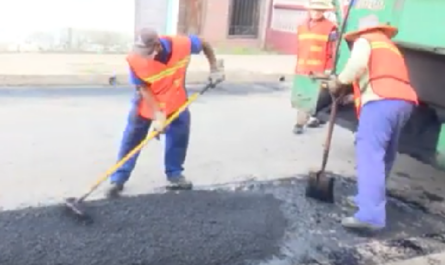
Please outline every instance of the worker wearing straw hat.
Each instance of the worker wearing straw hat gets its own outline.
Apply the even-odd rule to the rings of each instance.
[[[391,40],[398,32],[398,29],[392,26],[380,24],[376,16],[372,15],[362,19],[358,24],[359,28],[344,35],[344,39],[353,46],[350,57],[343,70],[338,76],[329,81],[327,86],[331,93],[337,93],[348,84],[353,84],[354,101],[359,122],[356,138],[356,153],[358,194],[353,197],[347,197],[350,205],[359,208],[354,216],[343,218],[342,225],[347,228],[356,229],[369,229],[374,230],[383,228],[386,224],[386,179],[389,175],[396,157],[400,135],[418,101],[417,95],[410,83],[408,72],[403,56],[398,48]]]
[[[333,55],[335,48],[335,43],[337,39],[337,26],[325,17],[325,13],[334,9],[331,0],[310,0],[306,7],[308,11],[309,19],[304,23],[298,27],[297,44],[297,64],[295,69],[295,73],[301,75],[307,75],[313,73],[323,73],[333,68]],[[317,119],[302,111],[298,111],[296,124],[293,130],[295,134],[299,134],[303,133],[305,124],[309,127],[318,127],[320,123]],[[321,91],[316,110],[316,113],[330,103],[331,98],[325,91]]]

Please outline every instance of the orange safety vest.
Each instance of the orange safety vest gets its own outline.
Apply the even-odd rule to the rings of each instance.
[[[171,42],[172,52],[171,57],[168,62],[164,64],[153,59],[147,59],[133,52],[127,56],[127,61],[135,75],[146,83],[163,111],[168,115],[172,114],[180,108],[187,100],[187,93],[184,86],[186,70],[190,59],[191,49],[190,39],[185,36],[161,36],[161,38],[167,39]],[[153,110],[141,99],[138,106],[139,115],[150,120],[154,118]]]
[[[309,74],[310,72],[319,73],[333,68],[333,47],[329,47],[329,36],[337,27],[335,24],[327,19],[323,19],[315,24],[313,27],[309,27],[309,21],[298,27],[297,62],[295,70],[295,74]],[[331,48],[331,54],[327,53]]]
[[[418,104],[418,97],[416,92],[410,83],[407,67],[400,51],[392,41],[382,33],[369,33],[360,37],[367,39],[371,46],[371,55],[368,63],[369,77],[369,83],[373,93],[383,99],[397,99],[409,101]],[[361,92],[357,79],[357,81],[353,83],[354,101],[356,109],[357,117],[359,117],[362,105],[361,96]]]

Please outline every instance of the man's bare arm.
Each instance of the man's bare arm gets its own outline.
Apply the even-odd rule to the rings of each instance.
[[[217,62],[214,50],[209,42],[202,38],[200,38],[203,52],[207,59],[209,63],[211,70],[217,70]]]

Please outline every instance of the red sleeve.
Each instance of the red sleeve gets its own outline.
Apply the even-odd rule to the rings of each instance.
[[[325,70],[328,70],[333,67],[335,54],[335,43],[337,42],[330,41],[328,44],[326,53]]]
[[[300,26],[297,26],[297,31],[295,35],[295,55],[298,55],[299,53],[299,32]]]
[[[325,70],[329,70],[333,68],[334,66],[335,53],[336,45],[337,41],[339,41],[337,38],[333,39],[329,38],[328,44],[326,48],[326,53]],[[331,31],[336,32],[333,34],[336,34],[337,30],[337,28],[335,28]]]

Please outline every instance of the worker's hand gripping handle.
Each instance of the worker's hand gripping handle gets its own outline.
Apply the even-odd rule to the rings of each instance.
[[[211,88],[215,88],[217,84],[218,84],[224,81],[225,79],[225,73],[224,64],[224,60],[220,59],[219,59],[216,64],[216,68],[215,69],[211,69],[211,72],[209,78],[209,83]]]
[[[310,79],[322,81],[320,83],[320,89],[326,89],[332,92],[337,89],[338,85],[338,80],[336,75],[335,74],[319,73],[318,74],[314,73],[310,73],[309,75]]]

